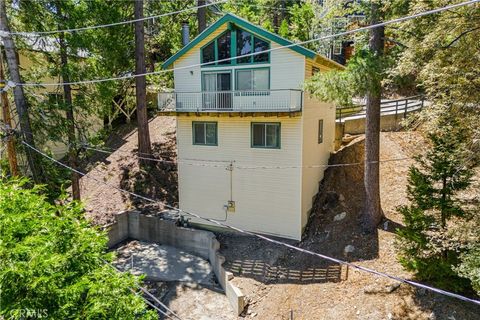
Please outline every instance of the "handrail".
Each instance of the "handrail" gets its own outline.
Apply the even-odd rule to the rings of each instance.
[[[248,90],[200,91],[190,92],[186,91],[160,92],[157,94],[158,100],[158,108],[162,111],[195,112],[215,112],[219,111],[224,112],[286,112],[301,111],[303,103],[303,91],[299,89],[268,89],[266,90]]]
[[[303,92],[303,90],[301,89],[267,89],[263,90],[229,90],[209,91],[204,90],[202,91],[178,91],[174,90],[170,91],[163,91],[157,92],[161,94],[163,93],[168,94],[168,93],[183,94],[188,94],[219,93],[226,93],[233,92],[231,93],[240,92],[283,92],[288,91]]]
[[[414,110],[421,110],[424,106],[424,95],[416,95],[401,99],[382,101],[380,108],[380,113],[384,115],[387,114],[391,114],[396,116],[399,114],[403,114],[404,119],[408,112]],[[337,108],[336,113],[336,118],[341,122],[343,118],[353,116],[362,116],[366,115],[366,105],[357,105],[350,107],[345,107]],[[350,112],[346,112],[343,110],[353,110]],[[414,99],[419,98],[421,99]]]

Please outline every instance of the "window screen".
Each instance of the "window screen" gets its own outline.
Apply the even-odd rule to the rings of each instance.
[[[254,69],[236,70],[236,90],[268,90],[270,87],[269,80],[269,69],[265,69]]]
[[[280,148],[280,123],[252,123],[252,147],[263,148]]]
[[[193,144],[198,145],[213,145],[213,146],[217,145],[217,122],[193,122]]]

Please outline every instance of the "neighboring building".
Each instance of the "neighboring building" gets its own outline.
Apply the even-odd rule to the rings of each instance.
[[[231,225],[251,231],[299,240],[308,219],[314,197],[317,193],[324,170],[334,146],[335,122],[335,105],[314,100],[302,91],[303,82],[316,72],[325,72],[331,69],[342,69],[340,65],[232,14],[226,14],[164,63],[163,68],[174,67],[175,92],[158,94],[160,114],[177,116],[178,173],[179,183],[179,205],[181,209],[194,212],[206,217],[223,221]],[[271,52],[216,63],[215,61],[272,48]],[[207,66],[197,66],[206,62],[213,62]],[[205,223],[200,220],[191,220],[195,223]],[[279,48],[286,45],[294,45],[288,48]]]
[[[59,49],[58,44],[54,38],[33,36],[31,37],[24,37],[25,44],[25,48],[17,48],[20,73],[25,76],[24,71],[41,67],[42,69],[46,69],[48,65],[48,56],[52,54],[58,54]],[[30,100],[30,103],[37,103],[42,101],[55,104],[63,99],[63,88],[60,86],[39,86],[30,90],[30,94],[34,95],[35,99]],[[47,140],[45,141],[37,141],[37,145],[43,149],[48,149],[52,154],[54,158],[59,159],[63,158],[68,153],[68,146],[64,143],[56,141]],[[90,123],[89,132],[97,132],[103,128],[103,119],[97,116],[85,115],[86,118],[81,120]],[[35,80],[36,82],[45,83],[56,83],[62,81],[61,77],[56,77],[46,76]],[[13,95],[11,90],[9,94],[12,101],[10,107],[14,124],[18,123],[18,118],[13,101]],[[80,51],[70,57],[72,59],[83,59],[87,57],[88,53],[84,51]],[[4,52],[3,43],[0,38],[0,54]],[[79,93],[74,87],[72,91],[74,97]],[[4,70],[9,69],[4,62]],[[0,153],[0,159],[6,156]],[[3,118],[0,112],[0,120]],[[6,57],[2,60],[6,62]]]

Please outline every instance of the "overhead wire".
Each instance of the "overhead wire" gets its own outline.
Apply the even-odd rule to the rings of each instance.
[[[480,2],[480,0],[470,0],[461,3],[449,5],[442,7],[390,20],[338,33],[298,42],[293,43],[264,50],[241,55],[217,60],[209,62],[199,63],[180,67],[137,74],[132,74],[116,77],[78,81],[49,83],[33,83],[35,82],[14,83],[13,85],[28,87],[26,86],[51,86],[74,85],[100,83],[104,82],[121,80],[146,76],[163,74],[163,73],[210,65],[214,63],[230,61],[236,59],[258,55],[288,48],[297,47],[301,45],[351,34],[358,32],[365,31],[379,27],[401,22],[437,13],[473,4]]]
[[[265,169],[288,169],[311,168],[325,168],[334,167],[357,166],[365,164],[365,162],[354,162],[352,163],[326,164],[296,165],[288,165],[284,166],[280,165],[274,166],[263,165],[249,166],[232,164],[232,167],[236,169],[246,170]],[[181,163],[194,166],[206,166],[203,162],[226,163],[235,163],[239,161],[235,160],[218,160],[204,159],[182,158],[175,161],[171,160],[166,160],[155,158],[134,155],[139,159],[163,163],[171,163],[176,164]],[[104,150],[86,145],[82,145],[82,148],[106,154],[112,154],[116,152],[132,154],[132,152],[124,151],[117,149],[112,151],[108,150]],[[411,157],[401,157],[397,158],[392,158],[369,162],[370,163],[379,163],[400,161],[411,160]],[[211,165],[211,167],[218,167],[225,168],[227,164],[223,165]],[[197,162],[201,162],[203,163],[195,163]]]
[[[480,306],[480,301],[470,298],[448,291],[392,275],[346,261],[305,249],[277,240],[232,226],[214,219],[203,217],[195,213],[172,206],[164,202],[152,199],[118,187],[96,178],[89,176],[82,172],[60,162],[34,147],[24,141],[21,141],[24,145],[55,163],[60,165],[67,169],[80,175],[91,179],[122,192],[151,203],[159,203],[167,208],[192,217],[215,224],[221,227],[233,230],[238,232],[244,234],[259,238],[268,242],[283,246],[296,251],[315,256],[328,261],[343,265],[371,274],[423,289],[456,299],[475,304]]]
[[[65,168],[116,189],[121,192],[127,193],[131,195],[149,202],[157,203],[161,203],[166,207],[179,212],[238,232],[256,237],[275,244],[284,246],[288,248],[324,259],[333,262],[351,267],[355,269],[379,276],[387,278],[454,298],[480,305],[480,301],[447,291],[395,276],[380,272],[345,261],[327,256],[322,254],[291,245],[287,243],[241,229],[218,221],[214,219],[203,217],[197,214],[174,207],[160,201],[145,197],[127,190],[122,189],[98,179],[88,176],[84,173],[68,166],[42,152],[24,141],[21,142],[27,147]],[[263,53],[313,42],[338,36],[345,35],[395,23],[404,21],[415,18],[467,5],[478,3],[480,0],[472,0],[439,8],[399,18],[376,24],[322,37],[271,49],[240,56],[217,60],[217,62],[225,61],[240,58],[244,56],[251,56]],[[143,76],[151,74],[157,74],[161,71],[156,72],[133,75],[126,77],[92,80],[86,80],[89,83],[101,82]],[[58,85],[86,83],[86,81],[78,82],[47,84],[35,83],[27,83],[15,84],[24,86],[33,85],[37,86],[44,85]],[[205,64],[195,64],[197,65],[188,66],[174,69],[162,70],[164,72],[204,65]]]
[[[141,21],[152,20],[167,16],[173,15],[188,11],[211,6],[228,2],[230,0],[222,0],[214,2],[209,2],[202,5],[199,5],[180,10],[169,12],[162,14],[129,20],[99,25],[82,27],[57,30],[45,31],[16,31],[12,32],[0,31],[0,37],[2,33],[7,34],[19,36],[45,35],[61,33],[70,33],[88,30],[103,28],[121,25],[130,24]]]
[[[165,312],[162,310],[158,309],[158,307],[153,304],[147,299],[143,297],[146,302],[155,309],[170,319],[176,318],[174,319],[183,320],[177,314],[162,302],[154,295],[150,292],[144,287],[137,283],[137,287],[145,294],[151,298],[154,302],[158,304],[166,310]],[[115,271],[121,273],[125,273],[122,271],[117,267],[111,263],[103,259],[101,259],[104,263]],[[137,295],[139,294],[136,292],[131,288],[128,289]],[[172,315],[167,314],[169,311]]]

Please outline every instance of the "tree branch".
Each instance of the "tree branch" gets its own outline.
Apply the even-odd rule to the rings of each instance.
[[[440,48],[444,49],[447,49],[453,45],[456,42],[464,36],[469,33],[480,29],[480,27],[476,27],[476,28],[471,29],[463,32],[459,35],[447,45]]]

